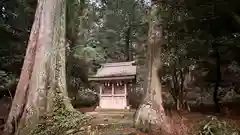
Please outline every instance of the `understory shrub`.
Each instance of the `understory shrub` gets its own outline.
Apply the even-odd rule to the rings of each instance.
[[[74,133],[75,132],[79,132],[80,128],[86,126],[88,126],[89,122],[93,117],[81,113],[73,109],[68,109],[64,104],[63,98],[64,99],[65,98],[58,89],[56,89],[57,93],[56,92],[53,98],[53,110],[47,114],[44,114],[40,116],[40,119],[38,125],[32,130],[31,131],[30,135],[69,135]]]
[[[80,112],[62,110],[58,110],[60,111],[56,114],[51,115],[49,116],[45,115],[45,116],[41,118],[41,120],[35,129],[31,131],[30,135],[62,135],[68,131],[71,130],[79,130],[80,126],[88,124],[87,123],[89,119],[90,121],[90,117],[79,113]]]
[[[75,99],[72,100],[72,104],[73,104],[75,108],[86,107],[90,107],[96,105],[98,102],[98,94],[92,90],[91,89],[87,89],[83,88],[83,89],[78,90],[78,92],[76,96],[75,95]]]
[[[215,117],[210,117],[210,119],[202,121],[198,124],[199,128],[199,133],[198,131],[197,135],[240,135],[239,133],[239,129],[237,127],[235,122],[229,120],[229,121],[224,120],[220,120]]]

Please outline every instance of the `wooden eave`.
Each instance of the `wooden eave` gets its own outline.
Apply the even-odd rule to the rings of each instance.
[[[92,76],[94,77],[89,77],[88,80],[91,81],[98,81],[113,80],[131,80],[136,79],[136,75],[130,75],[126,76],[112,76],[100,77],[96,77]]]

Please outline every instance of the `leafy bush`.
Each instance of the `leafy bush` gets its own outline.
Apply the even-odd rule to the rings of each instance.
[[[200,121],[200,131],[196,134],[199,135],[239,135],[239,130],[238,132],[236,127],[234,127],[234,123],[230,123],[222,120],[219,120],[215,117],[211,117],[211,119],[202,121],[201,123]]]
[[[66,131],[74,129],[78,129],[82,126],[80,125],[86,124],[86,123],[89,118],[86,117],[88,116],[83,115],[78,112],[71,111],[67,111],[64,109],[60,109],[62,110],[57,111],[61,113],[58,113],[53,115],[45,116],[41,118],[41,122],[31,131],[30,135],[51,135],[64,134]]]
[[[80,128],[88,126],[90,121],[93,117],[89,115],[82,114],[76,110],[67,108],[67,107],[64,103],[64,98],[65,98],[57,88],[54,96],[53,97],[53,106],[52,111],[41,115],[40,118],[38,125],[32,129],[29,135],[69,135],[73,132],[82,132]],[[71,133],[69,133],[70,131],[71,131]]]
[[[95,105],[98,101],[98,94],[92,90],[90,89],[83,88],[79,90],[78,91],[78,92],[76,96],[75,95],[75,99],[72,100],[73,105],[76,107],[91,106]]]
[[[6,72],[2,70],[0,70],[0,83],[1,81],[0,86],[0,98],[5,95],[8,95],[10,91],[15,90],[15,85],[16,87],[17,81],[18,81],[14,75],[10,74],[9,74]]]

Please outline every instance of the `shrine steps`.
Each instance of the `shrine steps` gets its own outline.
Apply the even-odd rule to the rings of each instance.
[[[95,111],[98,112],[134,112],[137,110],[133,109],[108,109],[96,108]]]

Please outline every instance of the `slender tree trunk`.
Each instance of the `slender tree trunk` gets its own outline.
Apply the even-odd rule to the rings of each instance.
[[[221,79],[221,75],[220,62],[220,55],[218,50],[216,46],[217,45],[213,45],[213,49],[215,54],[216,68],[216,76],[214,89],[213,94],[213,98],[215,105],[216,112],[220,113],[218,112],[220,112],[220,107],[218,95],[218,92]]]
[[[160,81],[159,74],[162,69],[161,56],[161,45],[163,45],[163,27],[161,18],[159,19],[158,11],[160,7],[157,3],[153,3],[150,16],[151,16],[149,31],[148,35],[149,37],[148,42],[149,40],[148,51],[148,68],[149,72],[148,77],[148,91],[145,99],[145,103],[142,104],[139,109],[136,115],[136,119],[135,123],[137,127],[141,124],[139,123],[148,124],[148,128],[155,131],[167,133],[170,133],[169,123],[168,122],[164,110],[162,103],[162,87]]]
[[[135,7],[137,3],[136,1],[132,6],[132,12],[128,14],[128,26],[125,33],[125,46],[126,44],[125,56],[127,61],[132,61],[133,59],[133,54],[132,50],[133,52],[132,45],[132,32],[134,28],[132,27],[134,27],[133,23],[135,15],[134,13]]]
[[[184,73],[184,69],[180,69],[180,75],[179,79],[180,85],[180,99],[182,106],[181,111],[185,110],[186,108],[189,112],[190,110],[187,100],[187,91],[184,86],[185,78],[184,74],[187,74],[185,73]]]
[[[35,19],[33,24],[31,33],[20,78],[16,91],[15,95],[6,125],[4,130],[5,134],[3,135],[26,135],[30,132],[31,128],[34,128],[38,122],[39,118],[46,113],[54,111],[55,103],[55,98],[57,97],[63,99],[58,104],[68,109],[72,110],[73,108],[67,96],[66,84],[65,55],[65,17],[66,5],[65,0],[39,0],[35,15]]]
[[[131,37],[131,28],[132,30],[131,26],[128,26],[128,27],[125,33],[125,42],[126,46],[125,44],[126,48],[125,53],[126,61],[132,61],[133,60],[132,53]]]

